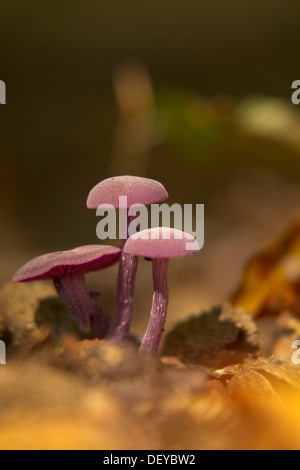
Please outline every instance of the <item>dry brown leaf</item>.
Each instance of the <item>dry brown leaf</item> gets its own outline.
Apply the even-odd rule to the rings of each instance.
[[[274,242],[266,249],[250,260],[245,269],[241,283],[237,290],[231,299],[232,304],[236,306],[243,307],[245,311],[249,312],[255,316],[270,314],[277,315],[285,310],[290,310],[300,317],[300,297],[299,293],[300,281],[300,223],[295,223],[284,235]]]
[[[195,316],[176,325],[171,332],[168,332],[162,354],[176,356],[183,362],[189,364],[196,364],[212,368],[223,367],[226,365],[244,361],[250,355],[255,353],[259,349],[257,329],[250,315],[246,314],[240,309],[234,309],[229,304],[225,304],[221,307],[217,307],[208,312]]]

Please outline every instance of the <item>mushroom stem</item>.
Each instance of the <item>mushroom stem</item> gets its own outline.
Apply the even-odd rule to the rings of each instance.
[[[69,273],[54,277],[53,279],[58,295],[66,307],[69,314],[71,316],[76,320],[82,329],[88,329],[91,325],[95,327],[95,320],[97,317],[97,336],[101,335],[103,337],[106,331],[106,327],[101,307],[94,297],[87,292],[85,285],[83,272],[71,272]]]
[[[160,342],[164,329],[168,304],[168,268],[169,258],[159,258],[157,259],[152,259],[153,275],[153,286],[154,290],[152,306],[149,323],[141,344],[140,351],[149,352],[155,354],[158,350]]]
[[[126,239],[122,239],[122,250],[119,263],[119,269],[117,281],[117,286],[114,315],[109,329],[108,338],[113,341],[119,342],[127,338],[131,324],[133,312],[134,294],[135,280],[138,262],[138,257],[124,252],[124,246],[126,242]],[[128,227],[131,217],[127,215],[127,224],[126,233],[128,236]]]

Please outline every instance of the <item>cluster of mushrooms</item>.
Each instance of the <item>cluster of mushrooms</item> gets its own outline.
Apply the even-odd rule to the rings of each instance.
[[[69,315],[75,319],[82,330],[90,329],[95,338],[103,338],[116,342],[122,342],[128,337],[133,313],[134,287],[139,255],[151,260],[153,269],[153,300],[148,327],[141,343],[140,350],[152,353],[157,353],[164,328],[168,303],[168,263],[170,258],[177,258],[191,255],[199,251],[199,247],[195,239],[191,235],[169,227],[155,227],[135,233],[128,238],[128,225],[131,220],[127,210],[125,219],[126,237],[122,241],[122,247],[103,245],[87,245],[70,250],[51,253],[34,258],[17,271],[12,280],[16,282],[25,282],[46,279],[52,279],[58,294],[65,306]],[[155,180],[132,176],[118,176],[101,181],[90,191],[87,201],[87,208],[96,210],[100,204],[120,210],[119,202],[126,195],[128,206],[149,205],[161,202],[168,198],[168,194],[163,185]],[[106,269],[119,261],[119,266],[114,315],[110,321],[103,311],[100,300],[100,293],[87,291],[84,279],[85,273]],[[187,242],[193,243],[194,250],[187,249]]]

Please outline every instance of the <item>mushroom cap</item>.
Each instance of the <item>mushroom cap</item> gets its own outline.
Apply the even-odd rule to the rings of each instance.
[[[136,233],[129,237],[124,246],[124,252],[130,254],[137,256],[141,256],[149,258],[178,258],[188,256],[200,251],[200,248],[197,242],[193,236],[180,230],[166,227],[157,227],[144,230]]]
[[[117,247],[102,245],[87,245],[70,250],[54,252],[42,255],[33,259],[27,263],[16,272],[12,279],[13,282],[23,282],[44,279],[50,279],[57,276],[61,276],[76,272],[80,272],[85,273],[93,271],[97,271],[109,267],[117,261],[120,255],[121,249]]]
[[[106,204],[112,205],[115,208],[119,208],[119,196],[127,196],[127,207],[131,206],[135,204],[148,205],[166,200],[168,197],[168,193],[162,184],[155,180],[151,179],[126,175],[124,176],[111,177],[102,181],[92,188],[87,199],[87,207],[90,209],[97,209],[100,204],[105,208]]]

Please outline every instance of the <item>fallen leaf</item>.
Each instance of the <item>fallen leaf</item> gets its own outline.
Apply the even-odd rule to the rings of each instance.
[[[287,232],[263,251],[250,260],[245,269],[241,283],[231,299],[232,305],[242,307],[246,311],[256,316],[271,314],[276,315],[288,309],[300,317],[300,223],[295,223]]]
[[[245,313],[240,309],[234,309],[229,304],[225,304],[221,307],[217,307],[208,312],[195,316],[176,325],[171,332],[167,335],[163,349],[163,354],[167,355],[176,356],[183,362],[189,364],[197,364],[202,366],[215,368],[244,361],[250,355],[258,351],[259,347],[257,329],[255,324],[251,316]]]

